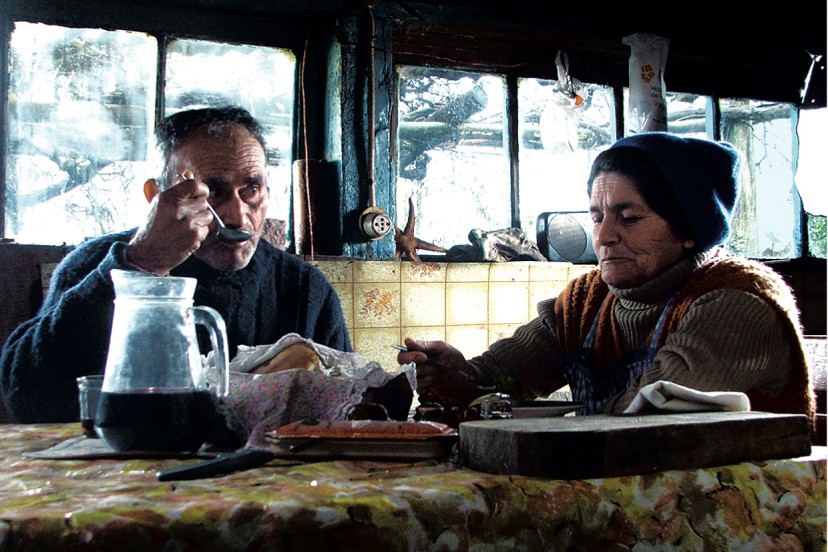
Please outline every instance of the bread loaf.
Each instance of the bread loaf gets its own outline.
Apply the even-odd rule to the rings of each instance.
[[[322,360],[312,346],[306,343],[300,342],[288,346],[267,361],[254,368],[250,373],[257,374],[269,374],[291,369],[321,370],[323,366]]]

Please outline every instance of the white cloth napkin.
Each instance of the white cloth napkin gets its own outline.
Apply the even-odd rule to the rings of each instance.
[[[739,392],[703,392],[667,381],[658,381],[641,388],[631,403],[625,410],[624,414],[656,410],[685,412],[692,411],[750,411],[750,403],[746,394]]]

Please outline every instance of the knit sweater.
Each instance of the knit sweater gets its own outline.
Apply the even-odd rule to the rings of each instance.
[[[124,251],[135,230],[95,238],[82,244],[66,257],[53,274],[49,292],[37,315],[14,330],[4,346],[0,360],[2,393],[8,411],[20,423],[73,421],[78,419],[78,404],[75,378],[83,375],[104,373],[113,311],[114,289],[108,273],[112,269],[130,269]],[[198,280],[193,304],[212,307],[222,315],[226,323],[230,358],[234,356],[239,345],[261,345],[273,343],[288,333],[297,333],[318,343],[339,350],[351,352],[352,348],[339,300],[328,280],[316,267],[261,240],[248,265],[240,270],[227,272],[215,270],[193,256],[169,272],[171,276],[192,277]]]
[[[610,401],[607,412],[622,412],[643,386],[663,379],[703,391],[739,391],[747,393],[755,410],[806,414],[813,423],[814,401],[802,345],[802,333],[794,296],[780,275],[760,263],[737,257],[727,256],[715,249],[679,262],[652,280],[636,288],[617,289],[602,282],[598,268],[572,281],[558,297],[541,302],[538,306],[538,317],[515,331],[513,336],[494,343],[485,354],[469,360],[479,377],[505,385],[504,390],[520,398],[544,396],[568,383],[556,364],[563,355],[581,346],[607,293],[613,294],[599,321],[595,349],[596,369],[605,368],[627,351],[647,346],[658,319],[671,296],[678,294],[667,316],[654,361],[633,385]]]

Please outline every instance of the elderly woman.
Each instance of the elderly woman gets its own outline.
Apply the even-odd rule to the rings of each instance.
[[[539,303],[537,318],[516,330],[513,336],[493,343],[485,353],[467,361],[459,351],[442,341],[420,342],[406,338],[407,351],[397,355],[400,363],[416,362],[420,399],[464,405],[493,387],[518,399],[541,397],[569,384],[575,401],[585,403],[579,414],[623,412],[643,386],[664,380],[702,391],[745,391],[754,410],[806,414],[813,421],[814,402],[802,345],[802,335],[795,298],[782,278],[762,263],[726,254],[718,247],[728,236],[732,211],[739,193],[737,154],[731,145],[661,133],[643,133],[619,140],[595,159],[588,182],[594,247],[600,263],[596,269],[572,281],[559,296]]]

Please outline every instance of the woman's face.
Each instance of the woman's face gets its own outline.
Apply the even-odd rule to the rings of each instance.
[[[593,222],[593,246],[598,258],[603,279],[607,284],[620,288],[637,287],[658,275],[681,259],[686,251],[694,246],[693,240],[684,240],[674,232],[670,224],[649,207],[631,179],[617,172],[602,172],[594,179],[590,201],[590,211]]]

